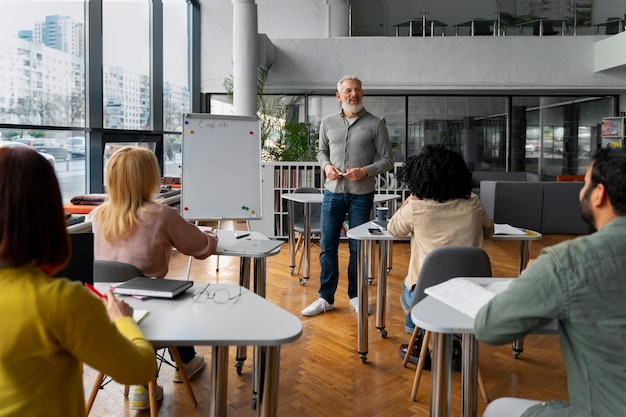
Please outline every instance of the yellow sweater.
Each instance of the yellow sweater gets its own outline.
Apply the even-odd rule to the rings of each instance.
[[[112,323],[101,300],[95,297],[79,283],[57,278],[50,278],[36,268],[30,267],[0,268],[0,416],[36,416],[59,417],[85,416],[85,405],[82,375],[82,362],[111,376],[120,383],[129,384],[147,383],[156,374],[156,364],[153,347],[145,338],[132,318],[126,317]]]

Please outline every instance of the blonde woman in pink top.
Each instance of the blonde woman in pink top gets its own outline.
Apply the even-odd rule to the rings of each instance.
[[[131,264],[139,268],[145,276],[165,278],[167,271],[173,247],[185,255],[193,256],[198,259],[205,259],[216,251],[217,244],[217,235],[211,231],[202,231],[181,217],[176,210],[166,205],[162,205],[153,201],[160,188],[160,174],[156,157],[153,152],[145,148],[128,146],[120,149],[111,156],[107,167],[106,184],[108,199],[91,214],[94,235],[95,255],[96,260],[110,260]],[[204,356],[196,353],[193,346],[179,346],[177,349],[184,363],[187,376],[191,377],[205,366]],[[146,386],[136,386],[131,407],[135,409],[149,409],[149,400]],[[178,373],[174,373],[174,382],[182,382]],[[157,398],[162,397],[162,387],[157,387]]]

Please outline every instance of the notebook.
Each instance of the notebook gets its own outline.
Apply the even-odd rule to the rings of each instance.
[[[142,277],[135,277],[114,287],[114,292],[118,294],[165,298],[173,298],[184,291],[193,286],[193,281]]]
[[[223,249],[226,252],[234,252],[246,254],[265,254],[271,252],[281,245],[282,245],[283,241],[279,240],[271,240],[249,239],[241,239],[236,243],[230,246]]]

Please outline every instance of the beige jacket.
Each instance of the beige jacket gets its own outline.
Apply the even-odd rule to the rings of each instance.
[[[473,194],[469,199],[456,199],[441,203],[431,200],[411,199],[398,210],[389,221],[388,230],[391,235],[398,237],[406,236],[411,232],[411,253],[408,273],[403,284],[410,290],[417,282],[420,269],[425,257],[433,250],[441,247],[454,246],[463,246],[482,247],[484,239],[492,238],[494,231],[494,222],[486,213],[477,195]]]

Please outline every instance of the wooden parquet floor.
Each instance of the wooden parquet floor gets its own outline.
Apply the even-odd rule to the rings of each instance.
[[[267,299],[301,318],[303,322],[302,338],[281,348],[278,416],[318,417],[323,416],[429,416],[430,371],[424,372],[415,403],[409,400],[415,367],[403,368],[398,353],[399,344],[409,342],[403,327],[404,316],[399,301],[402,280],[406,273],[409,255],[409,243],[394,243],[392,268],[389,274],[386,319],[387,338],[382,338],[376,330],[374,315],[369,319],[369,351],[366,364],[362,363],[357,352],[357,317],[348,304],[346,275],[348,256],[347,242],[342,242],[340,249],[340,267],[341,275],[334,311],[314,317],[302,317],[300,311],[318,297],[319,274],[318,245],[312,245],[311,278],[303,287],[296,275],[290,275],[288,264],[288,244],[284,244],[280,254],[267,259]],[[567,399],[566,376],[561,357],[558,337],[533,335],[525,338],[525,349],[517,361],[511,357],[511,345],[492,347],[480,343],[479,359],[481,369],[491,400],[502,396],[515,396],[537,399]],[[158,411],[160,417],[189,416],[207,416],[209,407],[207,391],[210,383],[210,347],[200,346],[196,350],[205,355],[208,366],[191,380],[199,404],[194,408],[183,386],[172,382],[172,368],[166,365],[161,368],[158,383],[164,387],[164,398]],[[257,413],[251,409],[252,389],[252,349],[248,348],[248,357],[239,376],[235,371],[235,349],[231,347],[229,363],[232,367],[228,387],[228,415],[235,417],[253,416]],[[193,260],[190,275],[195,282],[238,283],[239,258],[221,256],[217,273],[218,258],[213,256],[204,261]],[[112,381],[100,390],[90,415],[94,417],[117,416],[149,416],[149,411],[130,411],[130,401],[123,398],[123,387]],[[519,242],[488,242],[484,246],[490,256],[494,277],[516,277],[519,252]],[[188,257],[174,252],[168,277],[184,279],[187,271]],[[576,236],[548,235],[532,243],[532,257],[537,256],[542,248]],[[451,415],[460,415],[460,373],[453,371],[452,402]],[[86,393],[90,390],[96,373],[86,366],[84,377]],[[375,302],[377,279],[370,288],[370,303]],[[478,398],[478,416],[482,414],[486,404]],[[243,224],[230,224],[226,228],[242,229]],[[218,316],[206,320],[220,320]]]

